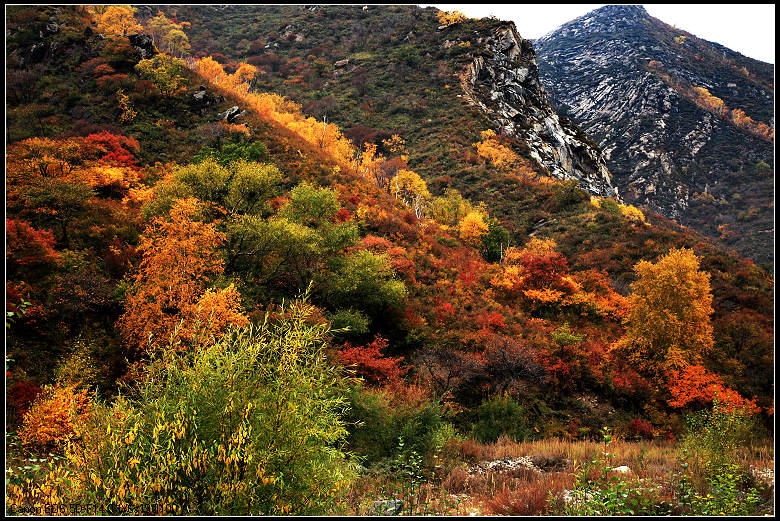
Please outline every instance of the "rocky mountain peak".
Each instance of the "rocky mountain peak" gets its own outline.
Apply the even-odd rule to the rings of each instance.
[[[590,12],[567,23],[537,40],[533,43],[542,43],[558,37],[570,37],[593,33],[614,33],[638,27],[644,21],[652,19],[643,6],[632,5],[609,5]]]
[[[765,173],[773,167],[771,128],[774,124],[773,95],[774,76],[772,67],[696,37],[652,17],[640,6],[606,6],[576,19],[534,42],[541,81],[557,108],[590,135],[604,151],[614,183],[626,201],[658,213],[725,242],[747,256],[762,261],[772,260],[772,177]]]
[[[648,19],[649,15],[643,6],[639,5],[608,5],[595,10],[590,13],[591,16],[599,18],[634,20]]]

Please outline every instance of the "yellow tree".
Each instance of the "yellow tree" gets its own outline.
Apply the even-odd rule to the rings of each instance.
[[[142,28],[135,19],[134,16],[136,9],[128,5],[112,5],[100,13],[97,9],[93,11],[99,32],[110,34],[126,35],[140,32]]]
[[[439,23],[445,26],[447,26],[462,22],[466,20],[466,16],[462,13],[456,10],[452,12],[439,11],[438,16]]]
[[[176,23],[167,18],[162,12],[158,12],[157,16],[150,18],[146,23],[146,29],[152,37],[155,44],[174,54],[183,55],[190,50],[190,46],[187,35],[183,31],[184,27],[189,25],[189,22]]]
[[[257,68],[247,63],[240,63],[233,76],[237,83],[249,83],[255,76],[258,70]]]
[[[482,237],[488,232],[488,225],[482,212],[474,210],[468,213],[461,221],[459,225],[459,234],[461,239],[468,244],[475,246],[480,245]]]
[[[415,215],[419,218],[421,217],[425,208],[427,201],[431,200],[431,195],[424,180],[417,174],[410,170],[401,169],[398,172],[389,185],[397,198],[401,198],[406,204],[414,209]]]
[[[500,143],[494,131],[490,129],[481,132],[482,141],[474,145],[479,156],[487,161],[500,171],[506,172],[512,169],[519,162],[519,157],[514,151]]]
[[[142,60],[136,64],[135,69],[144,77],[152,81],[164,96],[170,96],[186,83],[186,64],[181,60],[162,53],[159,53],[151,58]]]
[[[641,260],[634,268],[638,280],[631,284],[633,292],[630,298],[630,311],[624,322],[626,326],[626,333],[616,346],[618,351],[637,367],[657,377],[670,370],[677,370],[691,364],[700,364],[702,356],[713,348],[713,330],[710,319],[713,310],[708,273],[699,270],[699,260],[690,249],[673,249],[655,264]]]

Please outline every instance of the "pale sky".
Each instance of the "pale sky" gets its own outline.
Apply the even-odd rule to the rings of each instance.
[[[719,43],[746,56],[770,63],[775,63],[775,5],[758,4],[649,4],[643,6],[651,16],[703,39]],[[494,16],[500,19],[513,21],[522,37],[529,39],[538,38],[554,30],[565,23],[607,4],[499,4],[489,5],[467,4],[435,4],[437,8],[447,11],[457,10],[472,18]]]

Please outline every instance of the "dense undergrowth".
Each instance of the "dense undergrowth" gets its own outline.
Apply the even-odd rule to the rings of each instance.
[[[250,87],[257,69],[237,67],[234,72],[209,59],[187,63],[167,55],[145,59],[123,34],[95,33],[94,14],[80,7],[14,7],[10,10],[9,75],[26,78],[30,87],[9,97],[7,165],[7,392],[10,513],[42,513],[181,514],[278,514],[365,513],[385,498],[409,513],[457,512],[460,507],[495,513],[638,512],[727,512],[746,505],[766,509],[766,490],[749,470],[764,470],[774,455],[758,441],[771,419],[772,276],[668,222],[607,200],[593,200],[573,183],[559,183],[519,167],[508,174],[484,149],[500,150],[487,132],[466,143],[478,153],[468,171],[482,175],[516,205],[513,230],[490,209],[454,190],[436,192],[418,175],[409,136],[388,135],[377,145],[350,142],[337,126],[306,118],[294,104],[275,94],[258,94]],[[671,293],[670,276],[696,287],[677,317],[706,335],[700,343],[645,335],[630,310],[658,304],[651,292]],[[639,505],[601,505],[641,477],[672,487],[658,469],[678,470],[690,489],[631,493]],[[625,451],[610,460],[595,441],[605,425],[621,437],[656,441],[613,442]],[[485,461],[529,456],[533,465],[508,473],[475,471]],[[674,436],[682,437],[692,463],[676,463]],[[248,112],[229,124],[216,115],[235,104]],[[606,463],[633,468],[626,482],[613,480]],[[541,218],[550,223],[537,235],[516,232]],[[656,364],[636,363],[624,350],[649,353]],[[647,452],[658,454],[660,467],[641,471]],[[200,106],[203,85],[213,103]],[[581,466],[596,458],[601,470]],[[731,438],[711,434],[735,431]]]

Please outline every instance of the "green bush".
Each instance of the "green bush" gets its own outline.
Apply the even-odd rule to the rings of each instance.
[[[369,390],[356,383],[349,395],[349,411],[345,419],[350,426],[347,447],[357,455],[363,457],[367,466],[399,456],[399,438],[403,439],[405,450],[415,452],[422,457],[430,459],[434,455],[437,447],[441,447],[451,429],[445,421],[440,404],[436,401],[402,400],[394,404],[389,390]]]
[[[359,311],[351,309],[342,309],[330,316],[332,330],[347,329],[347,331],[339,332],[333,332],[334,334],[343,335],[361,335],[368,332],[370,320],[367,316]]]
[[[579,187],[580,181],[573,179],[555,185],[554,190],[554,194],[557,209],[566,209],[590,199],[588,193]]]
[[[609,212],[613,214],[620,214],[620,208],[617,202],[611,199],[603,198],[600,202],[602,208]]]
[[[265,145],[259,142],[250,142],[248,143],[231,143],[223,145],[219,151],[211,147],[205,146],[193,158],[193,163],[199,163],[208,158],[215,159],[221,166],[226,166],[232,162],[240,160],[256,162],[262,162],[268,158],[268,153]]]
[[[110,405],[98,405],[91,424],[84,429],[83,452],[71,461],[85,461],[80,503],[94,505],[99,513],[132,515],[169,514],[194,515],[221,515],[326,514],[336,508],[343,490],[354,475],[354,462],[339,449],[348,433],[341,417],[346,405],[343,382],[338,371],[325,360],[324,324],[312,324],[313,307],[298,301],[280,312],[283,318],[267,321],[258,327],[234,331],[213,342],[196,339],[191,345],[170,346],[160,357],[152,360],[145,372],[145,377],[131,396],[123,396]]]
[[[481,237],[481,246],[480,251],[483,257],[489,262],[497,262],[501,261],[503,253],[509,245],[509,233],[505,228],[501,226],[497,219],[491,218],[488,223],[488,230],[486,234]]]
[[[331,267],[332,272],[324,276],[328,289],[328,299],[334,308],[342,308],[351,307],[362,310],[374,317],[389,307],[399,306],[406,295],[406,289],[403,281],[395,279],[395,272],[388,260],[386,254],[378,254],[365,250],[359,250],[348,255],[334,259]]]
[[[613,454],[607,452],[612,441],[612,436],[607,428],[602,428],[604,447],[601,458],[596,458],[580,466],[571,493],[571,500],[563,508],[563,514],[569,516],[652,515],[663,515],[656,506],[660,499],[654,490],[629,481],[626,477],[616,474],[612,471],[614,467]]]
[[[691,455],[691,466],[695,476],[700,477],[718,472],[721,467],[727,466],[737,461],[739,451],[751,441],[755,434],[757,426],[755,417],[748,412],[737,410],[730,410],[715,399],[712,409],[697,412],[688,417],[686,423],[686,432],[682,444],[687,453]]]
[[[223,166],[215,158],[205,158],[200,162],[176,168],[171,179],[158,184],[155,189],[156,197],[144,206],[143,211],[144,219],[167,213],[177,198],[196,197],[204,202],[214,203],[232,213],[245,214],[255,214],[268,212],[268,200],[275,195],[282,178],[281,172],[275,165],[259,163],[240,159]]]
[[[704,494],[693,494],[691,503],[692,513],[696,515],[705,515],[709,516],[720,515],[736,516],[753,514],[760,499],[758,492],[753,487],[744,492],[738,490],[738,485],[742,479],[743,474],[739,466],[735,464],[724,464],[714,473],[706,477],[708,489]]]
[[[522,405],[507,396],[497,396],[483,403],[477,410],[477,420],[473,428],[473,434],[476,438],[485,443],[491,443],[497,441],[500,436],[504,434],[517,441],[523,441],[530,436],[530,430],[526,422],[526,412]]]

